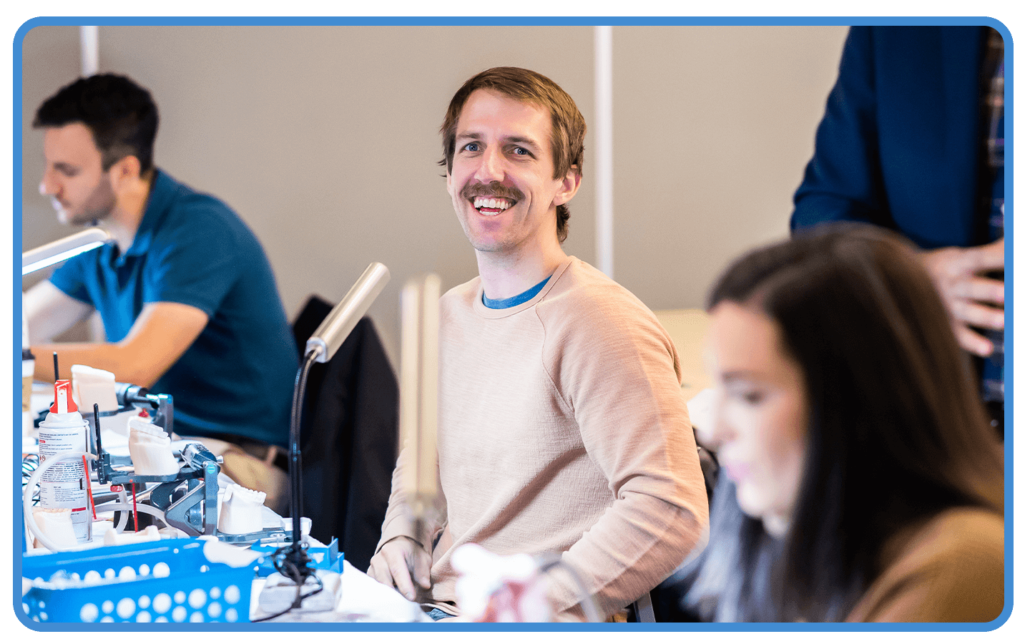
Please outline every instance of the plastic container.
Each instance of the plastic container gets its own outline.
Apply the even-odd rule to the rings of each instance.
[[[43,623],[66,622],[103,622],[236,623],[249,622],[251,589],[256,569],[264,562],[260,559],[248,566],[234,567],[208,560],[203,551],[205,541],[196,539],[173,539],[147,543],[107,547],[73,552],[23,557],[23,576],[33,582],[33,587],[22,597],[22,608],[30,619]]]

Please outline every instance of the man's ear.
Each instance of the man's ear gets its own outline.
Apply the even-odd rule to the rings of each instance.
[[[567,173],[561,184],[559,191],[555,196],[552,202],[552,207],[563,205],[570,201],[576,195],[581,183],[582,177],[577,166],[572,166]]]
[[[139,159],[133,155],[128,155],[114,163],[108,171],[112,182],[112,187],[116,193],[140,178],[141,165]]]

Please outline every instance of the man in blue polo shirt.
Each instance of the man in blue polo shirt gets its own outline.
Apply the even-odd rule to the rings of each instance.
[[[176,433],[212,437],[233,443],[270,465],[277,447],[287,445],[292,385],[297,366],[296,350],[270,266],[257,239],[233,211],[216,198],[192,190],[153,166],[152,150],[158,122],[157,109],[148,92],[126,77],[108,74],[79,79],[45,101],[37,111],[33,126],[44,130],[45,171],[39,190],[51,198],[61,222],[73,225],[96,224],[110,232],[115,242],[74,258],[25,294],[25,310],[33,343],[47,342],[97,309],[104,323],[106,343],[33,344],[37,357],[57,351],[63,365],[83,364],[113,372],[118,381],[135,383],[174,396]],[[35,376],[42,380],[53,380],[48,360],[39,360]],[[253,487],[264,487],[261,474],[246,481]],[[281,473],[269,471],[266,476],[282,479]]]

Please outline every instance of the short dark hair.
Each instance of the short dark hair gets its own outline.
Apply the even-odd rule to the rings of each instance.
[[[101,153],[103,169],[107,170],[116,162],[127,156],[135,156],[139,161],[142,174],[153,168],[153,147],[158,125],[158,110],[149,92],[125,76],[113,74],[100,74],[81,78],[64,87],[42,103],[36,112],[33,124],[34,128],[60,127],[80,121],[90,129],[96,146]]]
[[[443,139],[444,158],[440,161],[440,165],[445,165],[450,175],[454,155],[457,124],[462,110],[470,95],[478,89],[493,90],[515,99],[536,104],[549,110],[551,115],[552,129],[550,142],[556,179],[564,178],[571,168],[582,177],[586,125],[585,120],[572,98],[552,80],[534,71],[515,67],[496,67],[481,72],[466,81],[453,97],[448,107],[441,131]],[[566,204],[557,206],[557,233],[560,242],[564,242],[567,237],[570,213]]]
[[[1001,514],[1004,501],[1002,448],[979,400],[969,357],[961,353],[946,308],[909,242],[881,228],[836,225],[817,227],[789,241],[756,250],[735,261],[716,283],[707,302],[709,310],[727,300],[766,314],[780,328],[783,350],[801,367],[805,378],[809,410],[804,471],[787,533],[781,541],[765,533],[761,520],[744,515],[737,504],[733,482],[723,477],[713,501],[711,543],[697,563],[698,577],[686,601],[706,618],[731,621],[842,621],[881,570],[884,542],[903,528],[956,506],[983,507]]]

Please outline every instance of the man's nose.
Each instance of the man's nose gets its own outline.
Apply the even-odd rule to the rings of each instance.
[[[497,149],[488,149],[480,156],[480,164],[477,170],[475,177],[480,183],[489,183],[492,181],[496,181],[500,182],[504,180],[505,172],[504,168],[503,157]]]
[[[39,191],[41,195],[48,196],[55,195],[57,191],[57,185],[53,178],[51,171],[48,170],[44,172],[39,185]]]

